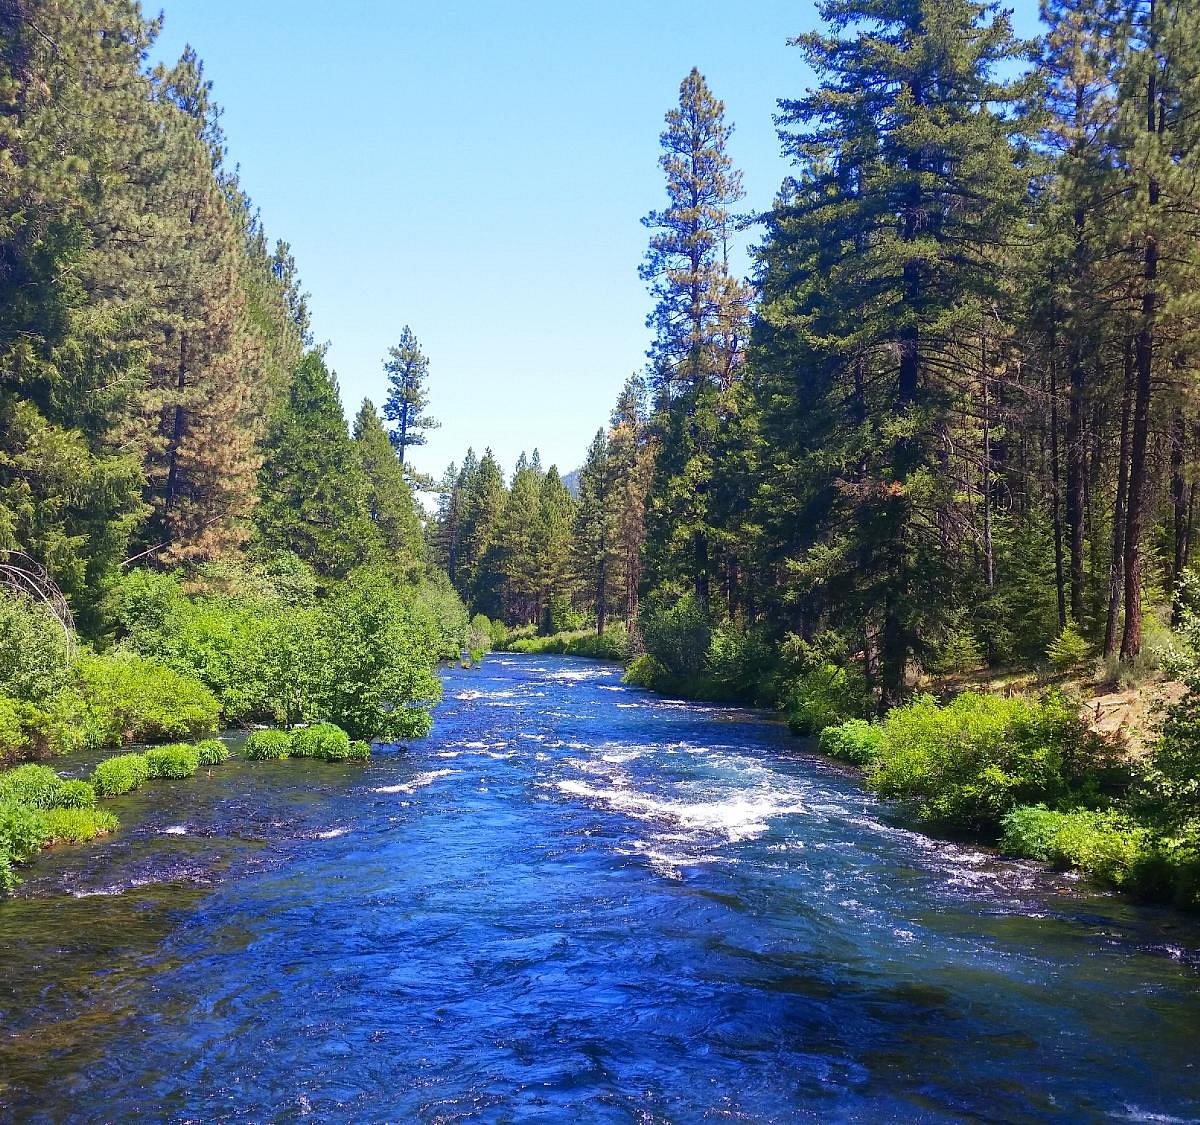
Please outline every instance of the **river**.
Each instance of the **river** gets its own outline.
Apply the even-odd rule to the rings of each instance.
[[[189,782],[152,787],[112,803],[124,826],[112,841],[53,851],[31,868],[19,896],[0,905],[0,1119],[45,1120],[555,1122],[1200,1120],[1200,928],[1173,912],[1142,909],[1048,871],[907,831],[847,773],[817,757],[766,715],[661,699],[619,684],[619,668],[575,659],[495,655],[476,671],[449,670],[432,737],[404,752],[378,752],[369,764],[231,762]]]

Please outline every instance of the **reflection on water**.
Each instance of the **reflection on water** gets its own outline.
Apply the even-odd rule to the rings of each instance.
[[[1200,1120],[1200,933],[1185,919],[1094,894],[1067,877],[905,831],[843,771],[810,756],[776,724],[752,713],[658,699],[620,685],[617,668],[563,658],[495,656],[479,672],[450,671],[433,736],[406,753],[381,752],[368,764],[230,762],[187,783],[149,788],[113,803],[125,826],[113,841],[56,851],[38,863],[19,897],[0,906],[0,1118],[109,1121],[141,1115],[172,1120],[693,1121]]]

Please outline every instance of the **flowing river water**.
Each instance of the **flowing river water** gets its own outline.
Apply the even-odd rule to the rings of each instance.
[[[0,904],[0,1120],[647,1122],[740,1121],[1200,1121],[1200,928],[1175,913],[1140,909],[1055,873],[907,831],[851,777],[761,714],[660,699],[619,684],[619,668],[575,659],[495,655],[476,671],[448,671],[432,737],[404,752],[379,751],[369,764],[230,762],[188,782],[152,787],[113,803],[124,825],[113,840],[53,851],[33,866],[18,897]]]

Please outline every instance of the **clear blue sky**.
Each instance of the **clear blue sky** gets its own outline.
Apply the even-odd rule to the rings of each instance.
[[[437,475],[469,447],[492,446],[506,468],[533,446],[564,473],[577,466],[627,375],[644,364],[648,295],[636,272],[648,236],[638,219],[663,200],[657,135],[687,70],[699,66],[736,127],[730,153],[744,173],[747,211],[766,208],[787,171],[771,121],[777,99],[801,95],[812,77],[786,40],[818,23],[809,0],[609,0],[470,2],[260,0],[164,0],[166,26],[156,54],[173,58],[190,42],[202,57],[224,115],[231,160],[263,215],[268,234],[291,242],[311,301],[316,339],[326,342],[351,414],[364,396],[383,400],[382,355],[409,323],[430,357],[432,412],[444,423],[413,463]],[[1037,18],[1034,0],[1018,0],[1017,31],[1031,35]]]

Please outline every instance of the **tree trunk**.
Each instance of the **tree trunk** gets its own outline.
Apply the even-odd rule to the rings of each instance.
[[[1133,386],[1133,361],[1132,342],[1127,336],[1124,348],[1123,385],[1117,483],[1112,530],[1112,556],[1110,564],[1109,593],[1104,646],[1104,656],[1111,656],[1116,649],[1124,575],[1124,540],[1126,529],[1126,510],[1128,491],[1131,418]]]
[[[1066,626],[1067,618],[1064,573],[1063,532],[1061,509],[1061,485],[1058,406],[1057,368],[1055,332],[1052,327],[1050,347],[1049,374],[1051,494],[1054,548],[1056,600],[1060,628]]]
[[[187,379],[187,339],[186,332],[180,332],[180,339],[176,386],[179,398],[175,406],[171,434],[167,452],[168,464],[168,473],[165,487],[164,506],[166,512],[174,509],[179,485],[178,454],[186,424],[186,412],[182,401]]]
[[[1181,609],[1177,599],[1178,586],[1186,561],[1186,551],[1188,516],[1187,491],[1184,476],[1186,430],[1182,408],[1177,405],[1174,409],[1172,417],[1170,462],[1173,527],[1173,563],[1170,586],[1172,624],[1178,626],[1181,621]]]
[[[1069,371],[1067,436],[1067,471],[1066,510],[1070,565],[1070,609],[1073,620],[1078,623],[1084,619],[1084,514],[1085,510],[1084,487],[1086,472],[1083,409],[1084,373],[1080,345],[1073,343]]]
[[[1125,616],[1121,647],[1121,658],[1129,659],[1140,653],[1142,644],[1141,567],[1141,542],[1145,495],[1146,457],[1152,384],[1151,380],[1155,339],[1158,260],[1159,251],[1156,233],[1152,225],[1154,211],[1159,201],[1159,183],[1152,175],[1148,184],[1148,200],[1147,231],[1144,237],[1143,264],[1144,285],[1141,320],[1136,343],[1136,371],[1125,544]],[[1157,115],[1157,62],[1152,57],[1147,86],[1147,132],[1153,133],[1163,126]],[[1149,51],[1153,54],[1155,47],[1155,0],[1151,0],[1149,12],[1150,34]]]

